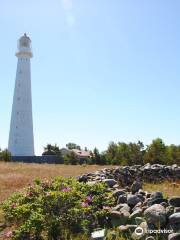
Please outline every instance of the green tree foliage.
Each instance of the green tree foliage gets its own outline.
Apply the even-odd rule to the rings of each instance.
[[[143,164],[144,147],[143,143],[139,141],[138,143],[129,143],[129,144],[122,142],[118,142],[117,144],[113,142],[110,143],[106,152],[103,154],[105,159],[108,164],[123,165],[124,165]]]
[[[146,163],[157,164],[155,163],[162,164],[180,164],[180,145],[166,145],[161,138],[156,138],[145,148],[143,143],[140,140],[136,143],[132,142],[128,143],[122,142],[114,143],[116,142],[110,142],[107,149],[103,152],[100,153],[96,147],[91,153],[91,158],[85,163],[90,164],[101,164],[106,165],[110,164],[117,165],[135,165],[137,164],[142,165]],[[71,153],[66,156],[66,163],[71,164],[79,164],[80,162],[75,154]],[[69,149],[80,148],[79,146],[73,143],[70,143],[66,145]]]
[[[78,145],[74,143],[69,143],[67,145],[66,143],[66,147],[70,150],[75,149],[81,150],[81,147]]]
[[[160,138],[156,138],[158,139],[153,140],[151,144],[148,146],[147,147],[146,152],[144,156],[144,163],[153,163],[166,164],[168,161],[167,152],[167,148],[162,139]]]
[[[114,143],[116,142],[110,142],[106,150],[101,152],[95,147],[93,151],[90,151],[92,157],[78,157],[76,153],[70,150],[75,149],[81,150],[80,146],[74,143],[70,143],[66,144],[68,154],[62,157],[61,150],[57,144],[51,145],[53,144],[47,144],[44,148],[45,151],[50,150],[50,155],[52,150],[59,158],[59,163],[73,164],[73,165],[86,163],[87,164],[91,164],[106,165],[110,164],[117,165],[138,165],[136,164],[142,165],[147,163],[156,164],[156,163],[161,164],[176,164],[180,165],[180,145],[176,145],[172,144],[170,145],[166,145],[161,138],[157,138],[152,141],[153,142],[145,147],[144,148],[144,144],[140,140],[136,143],[132,142],[128,143],[122,142]],[[0,149],[0,161],[11,161],[11,156],[7,149],[3,150]],[[88,151],[87,146],[83,150]]]
[[[166,161],[170,164],[176,164],[180,165],[180,145],[177,146],[172,144],[172,145],[166,147],[167,149],[166,151],[167,157]]]
[[[11,161],[11,154],[7,149],[1,150],[0,148],[0,161],[4,161],[7,162]]]
[[[77,155],[72,151],[69,152],[69,153],[64,156],[64,163],[66,164],[70,164],[75,165],[79,164],[79,159]]]
[[[54,152],[56,155],[57,157],[58,155],[58,157],[61,163],[62,161],[63,163],[63,159],[59,146],[57,144],[51,145],[53,144],[48,144],[44,147],[44,151],[49,151],[49,150]]]
[[[93,164],[101,164],[105,164],[105,162],[103,163],[102,159],[101,158],[101,154],[100,154],[98,149],[96,148],[95,147],[92,153],[92,158],[91,159],[93,160],[91,160]]]

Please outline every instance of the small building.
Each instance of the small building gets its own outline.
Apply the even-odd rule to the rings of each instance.
[[[91,154],[90,151],[80,150],[76,149],[72,149],[73,152],[80,158],[91,158]]]
[[[91,152],[87,150],[72,149],[72,150],[66,148],[62,148],[61,150],[60,148],[60,151],[62,155],[62,157],[63,157],[68,154],[72,152],[76,154],[76,155],[79,159],[80,164],[87,163],[88,161],[92,156],[91,157]]]

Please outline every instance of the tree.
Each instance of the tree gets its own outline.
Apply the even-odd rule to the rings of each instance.
[[[61,153],[60,152],[60,149],[58,145],[57,144],[51,145],[52,144],[47,144],[44,148],[45,151],[49,150],[49,149],[53,151],[57,154]]]
[[[110,143],[107,150],[103,155],[103,160],[105,156],[106,162],[106,163],[110,164],[119,165],[128,165],[139,164],[143,164],[144,146],[142,142],[138,141],[138,143],[132,143],[130,142],[129,144],[122,142],[118,142],[117,144],[113,142]]]
[[[128,145],[128,155],[127,164],[130,165],[134,165],[138,164],[143,165],[144,148],[144,146],[142,142],[138,141],[138,143],[131,143],[131,141]]]
[[[3,150],[0,149],[0,161],[4,161],[7,162],[11,161],[11,154],[7,149]]]
[[[57,144],[51,145],[52,144],[48,144],[44,147],[44,151],[53,151],[54,152],[57,157],[58,155],[58,158],[61,164],[63,162],[63,158],[59,147]]]
[[[180,165],[180,146],[177,146],[173,144],[169,145],[171,146],[167,146],[167,164],[176,164]]]
[[[64,163],[66,164],[70,164],[75,165],[79,164],[79,159],[77,155],[72,151],[69,152],[69,153],[64,156]]]
[[[92,162],[95,164],[102,164],[101,157],[101,156],[98,149],[95,147],[92,154]]]
[[[70,150],[75,149],[81,150],[81,147],[78,145],[74,143],[69,143],[67,145],[66,143],[66,147]]]
[[[158,139],[153,140],[151,144],[148,146],[147,147],[146,152],[144,156],[144,163],[148,163],[148,162],[152,164],[158,163],[159,164],[166,164],[167,160],[167,148],[164,143],[162,139],[160,138],[156,138]]]
[[[108,148],[105,153],[106,162],[110,164],[113,164],[113,162],[118,162],[116,161],[117,151],[118,147],[116,143],[112,142],[110,142]]]

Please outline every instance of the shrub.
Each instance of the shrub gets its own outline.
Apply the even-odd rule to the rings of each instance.
[[[16,193],[6,201],[3,204],[3,208],[5,215],[6,222],[15,227],[12,233],[12,238],[21,240],[26,239],[49,239],[61,239],[61,237],[68,233],[73,234],[81,232],[88,235],[94,228],[110,226],[108,221],[109,209],[114,204],[114,200],[109,192],[107,192],[105,184],[97,183],[91,186],[87,184],[81,183],[72,178],[57,178],[51,182],[47,181],[43,182],[37,179],[34,184],[35,185],[30,186],[21,193]]]
[[[0,149],[0,161],[4,161],[7,162],[11,161],[11,153],[6,149],[2,151]]]

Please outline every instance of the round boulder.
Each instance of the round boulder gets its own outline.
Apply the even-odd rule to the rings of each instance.
[[[180,197],[172,197],[171,199],[170,197],[169,204],[175,207],[180,207]]]
[[[168,240],[179,240],[180,238],[180,233],[173,233],[168,236]]]
[[[129,212],[124,210],[125,211],[118,212],[120,211],[112,211],[110,214],[111,223],[113,227],[117,227],[121,225],[125,225],[127,222],[130,215],[130,213]]]
[[[108,187],[112,188],[116,183],[117,185],[117,181],[116,181],[113,179],[104,179],[102,182],[106,183],[108,186]]]
[[[135,193],[138,192],[141,188],[142,190],[142,183],[139,181],[134,181],[131,187],[131,191],[133,195]]]
[[[148,224],[153,225],[158,228],[164,226],[166,223],[166,213],[165,209],[162,205],[158,204],[154,204],[154,205],[148,208],[144,211],[144,215],[146,220]]]
[[[127,199],[127,203],[130,207],[134,207],[137,203],[141,202],[141,199],[137,196],[132,194],[128,194]]]
[[[178,213],[175,213],[169,216],[169,224],[173,224],[171,225],[176,224],[180,224],[180,212],[176,212]]]

